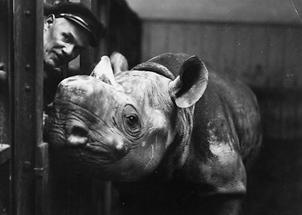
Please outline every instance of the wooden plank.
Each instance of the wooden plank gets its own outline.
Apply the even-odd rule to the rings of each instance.
[[[151,38],[149,48],[149,58],[152,57],[153,57],[162,53],[167,52],[168,48],[168,38],[169,28],[166,22],[153,22],[150,26],[149,24],[150,30],[150,36]]]
[[[250,31],[251,29],[251,61],[252,69],[250,77],[250,84],[256,87],[264,87],[267,81],[266,79],[267,69],[267,64],[268,60],[267,56],[268,52],[268,39],[267,28],[264,24],[264,26],[251,26]]]
[[[9,145],[7,144],[0,144],[0,165],[1,165],[7,162],[11,157],[11,149]]]
[[[236,75],[235,59],[235,55],[236,47],[235,49],[236,37],[236,31],[235,31],[233,26],[231,25],[225,24],[227,25],[221,25],[221,29],[219,33],[221,35],[220,38],[221,38],[220,45],[220,51],[216,53],[218,55],[216,63],[217,63],[216,70],[217,68],[217,72],[222,73],[228,74],[232,76]]]
[[[294,72],[296,80],[296,86],[302,87],[302,76],[301,72],[302,68],[302,60],[301,62],[302,56],[302,39],[301,41],[302,33],[302,28],[297,28],[295,31],[296,44],[297,49],[296,56],[297,61]]]
[[[36,178],[36,191],[35,206],[36,204],[35,210],[35,214],[47,215],[51,215],[50,212],[49,199],[50,201],[49,194],[49,185],[48,181],[49,179],[49,173],[48,148],[48,144],[44,142],[37,146],[36,152],[35,167],[34,169]]]
[[[150,50],[150,46],[151,34],[150,36],[152,22],[150,21],[145,21],[143,22],[142,33],[142,61],[146,61],[147,60],[151,57]]]
[[[207,61],[205,52],[205,48],[204,43],[205,45],[204,33],[206,29],[206,24],[202,23],[198,23],[198,31],[200,32],[197,37],[199,38],[199,43],[196,44],[199,44],[198,51],[198,55],[205,61]]]
[[[268,28],[269,45],[268,48],[268,77],[266,85],[266,87],[280,87],[282,84],[282,76],[284,69],[285,45],[286,47],[285,38],[285,27],[279,27],[281,26],[275,27],[272,26]]]
[[[9,175],[10,169],[10,162],[5,162],[0,165],[0,214],[2,215],[6,215],[10,214],[9,211],[9,205],[10,197],[9,193],[10,187],[10,178],[9,180],[10,173]]]
[[[302,32],[300,28],[295,28],[291,27],[287,28],[286,35],[286,40],[285,57],[284,64],[285,64],[283,73],[281,74],[283,86],[286,90],[288,88],[293,89],[301,86],[299,82],[301,76],[302,64],[301,60],[302,56],[301,40]],[[286,138],[299,136],[299,131],[295,132],[297,130],[290,130],[290,128],[293,128],[299,124],[298,120],[302,120],[298,118],[298,110],[297,112],[299,98],[297,95],[289,94],[286,99],[291,99],[292,107],[285,103],[282,104],[282,111],[281,115],[282,123],[281,125],[282,129],[282,137]]]
[[[294,28],[290,27],[291,28],[287,28],[286,34],[286,38],[285,59],[285,68],[283,74],[284,81],[283,83],[286,88],[296,87],[298,83],[300,74],[301,74],[302,64],[301,60],[302,56],[302,44],[301,39],[302,33],[302,29],[298,28]]]
[[[236,32],[236,37],[234,45],[235,45],[235,52],[234,54],[235,58],[235,62],[234,69],[236,69],[236,76],[244,82],[248,84],[251,80],[249,78],[249,74],[251,74],[251,65],[250,61],[251,57],[251,39],[250,28],[247,26],[241,25],[237,25],[233,28]]]
[[[296,122],[296,128],[297,132],[296,134],[296,138],[300,140],[302,139],[302,131],[301,133],[302,127],[302,119],[301,121],[302,117],[302,100],[301,102],[300,100],[299,105],[300,106],[296,107],[296,119],[299,119]]]
[[[9,74],[10,97],[10,141],[13,145],[12,160],[12,214],[17,215],[31,215],[35,214],[35,174],[34,174],[36,146],[42,142],[42,107],[43,99],[42,100],[43,73],[43,1],[37,0],[30,1],[14,0],[13,40],[14,41],[12,62],[14,66],[14,72]]]
[[[10,1],[4,0],[0,0],[0,56],[0,70],[7,72],[8,72],[10,68],[9,59],[9,55],[10,33],[9,24],[10,22],[9,17],[11,17],[9,13],[9,7]],[[8,116],[8,89],[7,80],[0,80],[0,144],[9,144],[8,139],[8,129],[9,131],[8,124],[9,121]]]
[[[167,52],[183,52],[184,50],[184,40],[185,42],[184,36],[184,32],[183,25],[177,22],[172,22],[168,25],[170,25],[168,35],[168,41]],[[152,42],[151,43],[152,45]]]
[[[203,58],[200,52],[201,52],[201,43],[202,33],[201,28],[199,23],[190,23],[186,24],[185,38],[185,44],[184,51],[189,54],[192,55],[197,55],[202,58]]]
[[[273,27],[271,26],[267,28],[268,40],[267,74],[267,78],[264,86],[268,89],[273,87],[282,90],[282,76],[284,68],[285,45],[285,27]],[[270,137],[278,139],[278,138],[282,138],[284,131],[282,127],[282,111],[284,111],[282,105],[284,102],[283,97],[279,95],[280,97],[279,99],[272,103],[265,110],[266,114],[271,116],[271,117],[263,119],[263,122],[267,129],[267,135]],[[270,101],[270,99],[268,96],[267,100]],[[276,95],[277,92],[273,93]]]
[[[206,62],[207,60],[215,70],[218,70],[218,65],[220,54],[219,56],[220,44],[221,40],[220,39],[221,33],[220,35],[221,29],[216,25],[206,25],[204,28],[204,32],[202,32],[203,36],[203,48]]]

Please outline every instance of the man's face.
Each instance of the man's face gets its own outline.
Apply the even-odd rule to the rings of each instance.
[[[51,67],[57,67],[67,63],[79,55],[80,50],[88,46],[89,42],[88,34],[79,26],[71,21],[64,18],[55,18],[53,15],[46,18],[44,22],[44,63]]]

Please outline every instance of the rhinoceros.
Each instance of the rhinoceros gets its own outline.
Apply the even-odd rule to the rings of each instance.
[[[261,144],[261,131],[259,110],[255,96],[250,89],[239,81],[207,69],[206,65],[199,57],[181,53],[164,53],[136,66],[127,71],[125,59],[117,53],[111,59],[104,55],[90,76],[75,76],[67,78],[60,83],[45,127],[45,138],[49,142],[51,151],[59,162],[73,166],[85,174],[112,181],[119,192],[124,214],[238,214],[242,198],[246,192],[247,176],[247,166],[254,158]]]

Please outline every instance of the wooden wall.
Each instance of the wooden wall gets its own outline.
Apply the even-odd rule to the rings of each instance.
[[[144,20],[143,25],[142,50],[142,58],[145,60],[158,54],[165,52],[185,52],[198,55],[205,61],[209,63],[217,72],[224,73],[228,73],[239,78],[252,87],[258,96],[263,116],[263,125],[266,137],[277,139],[302,139],[302,98],[299,99],[302,86],[302,30],[301,26],[268,24],[228,23],[213,23],[157,20]]]
[[[302,75],[298,74],[302,67],[302,63],[300,60],[302,57],[302,28],[297,26],[258,24],[234,24],[191,22],[165,21],[145,21],[143,27],[143,58],[144,60],[163,52],[170,51],[175,51],[186,52],[199,55],[219,71],[227,72],[237,76],[253,86],[258,86],[273,87],[285,84],[292,79],[294,85],[302,86]]]
[[[8,7],[9,7],[7,2],[3,0],[0,0],[0,33],[1,31],[0,38],[0,70],[2,70],[7,71],[9,67],[9,58],[8,54],[9,48],[9,34],[8,29],[9,23],[8,16],[9,18],[8,11]],[[0,144],[8,144],[8,98],[7,81],[3,80],[0,80]]]
[[[4,152],[3,148],[8,146],[3,144],[9,144],[8,138],[9,126],[9,114],[8,95],[9,97],[8,88],[8,81],[0,79],[0,84],[0,215],[7,215],[9,210],[9,188],[10,190],[9,181],[9,165],[10,151]],[[10,6],[8,1],[0,0],[0,62],[0,70],[7,71],[10,69],[10,66],[9,59],[10,61],[9,50],[10,41],[9,43],[10,30],[9,28],[10,22],[9,17],[9,10]]]

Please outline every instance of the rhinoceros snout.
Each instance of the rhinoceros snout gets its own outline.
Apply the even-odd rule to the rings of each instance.
[[[114,150],[117,156],[121,157],[126,155],[129,151],[129,147],[125,144],[124,140],[123,140],[118,136],[113,135],[106,138],[106,141],[110,147]]]

